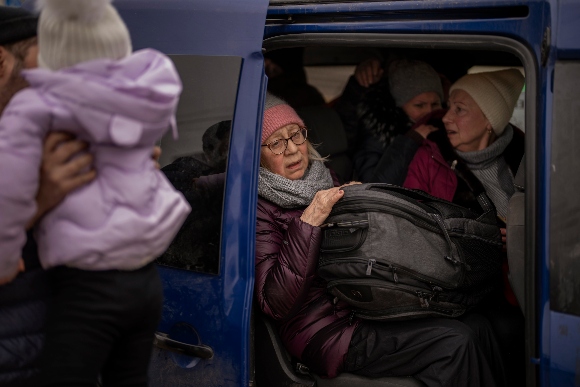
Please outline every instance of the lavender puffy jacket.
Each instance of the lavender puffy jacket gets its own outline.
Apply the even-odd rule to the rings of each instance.
[[[151,156],[153,144],[174,124],[174,115],[181,90],[180,79],[170,59],[156,51],[148,49],[137,52],[121,61],[99,60],[84,63],[56,72],[40,69],[22,72],[31,86],[15,95],[0,119],[0,278],[15,270],[25,239],[25,225],[35,212],[35,197],[38,187],[43,141],[49,130],[64,130],[89,143],[97,174],[94,181],[68,195],[60,205],[45,216],[35,231],[42,267],[65,265],[87,270],[136,269],[153,260],[165,250],[177,232],[190,210],[186,201],[154,166]]]
[[[258,201],[257,225],[255,296],[262,312],[272,318],[277,322],[281,339],[289,353],[303,362],[313,371],[323,376],[334,377],[341,371],[352,335],[359,320],[350,321],[348,305],[342,302],[333,302],[333,296],[326,292],[326,282],[316,274],[322,234],[320,228],[312,226],[299,220],[304,208],[285,209],[260,197]]]

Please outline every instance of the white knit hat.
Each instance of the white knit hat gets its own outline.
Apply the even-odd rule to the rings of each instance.
[[[39,55],[38,60],[40,67],[56,70],[68,67],[86,61],[105,58],[116,60],[126,57],[132,52],[131,39],[127,28],[114,7],[110,4],[112,0],[38,0],[37,7],[41,12],[38,27]]]
[[[490,123],[494,131],[498,136],[502,134],[512,115],[516,104],[524,85],[524,78],[518,69],[508,69],[498,71],[469,74],[462,77],[452,85],[449,92],[450,94],[457,89],[463,90],[469,94],[474,100]]]

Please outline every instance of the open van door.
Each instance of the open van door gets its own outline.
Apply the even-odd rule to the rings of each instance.
[[[164,287],[165,302],[150,368],[150,385],[155,386],[247,386],[253,384],[250,363],[250,329],[251,303],[254,280],[254,251],[259,145],[265,79],[261,47],[268,0],[119,0],[114,3],[130,30],[135,50],[148,47],[156,49],[170,56],[176,65],[184,85],[177,114],[178,140],[174,141],[170,136],[161,140],[162,154],[160,162],[163,171],[169,169],[177,181],[192,183],[210,182],[211,189],[203,195],[186,196],[194,209],[181,233],[181,244],[157,260]]]
[[[547,256],[543,256],[541,261],[541,286],[542,318],[541,327],[542,341],[541,345],[542,385],[559,386],[580,386],[580,202],[577,195],[580,190],[580,158],[578,150],[580,146],[580,44],[579,37],[580,3],[572,0],[552,1],[550,48],[548,64],[548,77],[549,81],[546,126],[546,181],[543,187],[548,193],[545,205],[547,227],[545,227]]]

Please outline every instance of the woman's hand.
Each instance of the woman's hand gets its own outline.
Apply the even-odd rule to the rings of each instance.
[[[344,194],[343,187],[355,184],[362,184],[359,182],[350,182],[339,187],[335,187],[330,189],[317,192],[313,200],[303,213],[300,219],[304,222],[314,226],[318,226],[322,225],[330,213],[334,205]]]
[[[371,58],[362,62],[356,67],[354,76],[358,83],[362,86],[366,88],[378,82],[382,78],[384,71],[381,66],[380,61],[376,58]]]
[[[43,215],[61,202],[68,193],[89,182],[95,178],[96,174],[95,170],[89,168],[93,160],[92,155],[84,152],[87,147],[86,143],[75,139],[69,134],[61,132],[51,132],[44,141],[39,187],[36,198],[37,206],[37,212],[27,225],[27,229],[33,226]]]
[[[314,226],[319,226],[324,223],[324,222],[330,213],[334,205],[344,194],[340,187],[335,187],[330,189],[317,192],[309,206],[304,211],[300,219],[304,222]]]

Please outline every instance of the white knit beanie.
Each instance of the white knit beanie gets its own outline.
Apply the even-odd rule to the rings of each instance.
[[[477,104],[485,116],[489,121],[494,131],[498,136],[502,134],[510,119],[518,99],[522,91],[524,84],[524,78],[518,69],[508,69],[498,71],[477,73],[465,75],[452,85],[449,92],[450,94],[457,89],[463,90],[469,94]]]
[[[38,58],[39,66],[53,70],[64,68],[86,61],[97,59],[110,59],[117,60],[127,57],[132,51],[131,39],[127,28],[114,7],[110,4],[112,0],[38,0],[37,7],[41,11],[38,28],[39,57]]]

